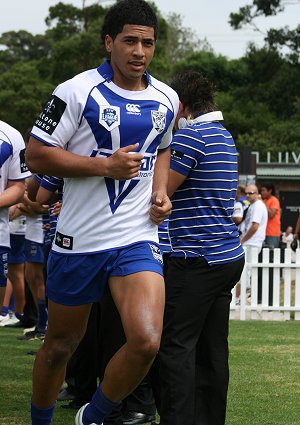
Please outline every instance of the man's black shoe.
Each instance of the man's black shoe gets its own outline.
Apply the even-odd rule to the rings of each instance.
[[[123,425],[128,425],[143,424],[149,422],[151,422],[155,420],[155,414],[151,415],[138,412],[130,411],[126,411],[123,415]]]

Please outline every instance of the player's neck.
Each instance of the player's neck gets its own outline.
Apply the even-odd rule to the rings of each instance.
[[[123,78],[119,76],[114,75],[112,79],[113,83],[119,87],[125,90],[134,91],[140,91],[145,90],[148,85],[148,84],[145,77],[143,75],[141,78],[133,79]]]

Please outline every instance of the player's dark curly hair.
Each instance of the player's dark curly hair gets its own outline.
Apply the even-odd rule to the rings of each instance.
[[[214,99],[214,93],[216,89],[213,83],[199,72],[193,71],[184,71],[177,74],[170,85],[177,93],[181,102],[182,102],[185,107],[188,107],[192,115],[195,116],[206,113],[211,112],[216,110],[216,105]]]
[[[108,11],[105,17],[101,31],[101,38],[104,44],[105,40],[105,36],[108,35],[114,40],[118,33],[122,32],[123,26],[127,24],[132,25],[140,25],[154,28],[154,37],[157,38],[158,21],[155,13],[148,3],[143,0],[121,0],[112,6]]]

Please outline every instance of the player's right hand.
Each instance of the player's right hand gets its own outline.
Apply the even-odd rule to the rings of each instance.
[[[138,143],[119,149],[115,152],[108,158],[107,157],[108,165],[107,176],[117,180],[126,180],[131,179],[138,176],[140,168],[142,163],[143,155],[140,153],[133,151],[138,148]]]

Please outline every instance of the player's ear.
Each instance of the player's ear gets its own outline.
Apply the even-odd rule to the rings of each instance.
[[[105,37],[105,47],[107,52],[110,53],[111,53],[113,45],[113,40],[111,36],[107,34]]]

